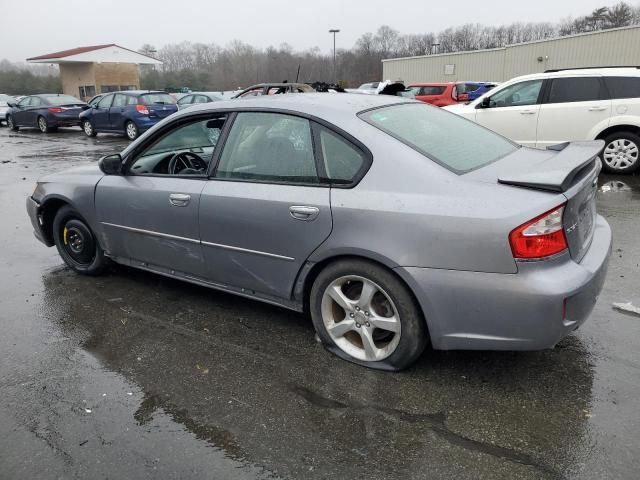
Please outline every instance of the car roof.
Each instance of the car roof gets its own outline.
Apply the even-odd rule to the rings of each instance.
[[[125,90],[123,91],[104,92],[99,95],[104,95],[117,93],[124,94],[134,95],[151,94],[168,94],[167,92],[159,90]]]
[[[552,78],[572,77],[581,76],[640,76],[640,70],[636,67],[604,67],[600,68],[581,68],[561,70],[552,70],[544,72],[519,76],[509,80],[509,82],[516,80],[530,80]]]
[[[221,92],[211,91],[195,91],[190,93],[186,95],[204,95],[217,97],[221,99],[223,94]]]

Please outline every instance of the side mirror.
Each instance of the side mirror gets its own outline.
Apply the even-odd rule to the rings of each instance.
[[[490,108],[491,106],[491,101],[490,97],[484,97],[481,103],[478,104],[477,108]]]
[[[91,108],[96,109],[98,108],[98,104],[97,102],[95,103],[90,105]]]
[[[90,108],[91,107],[87,104],[81,106],[82,110],[86,110]]]
[[[15,108],[17,105],[15,103],[11,102],[7,102],[7,106],[12,107],[10,108]]]
[[[105,156],[100,159],[98,164],[101,171],[107,175],[120,175],[122,172],[122,158],[120,154],[115,154],[111,155]]]

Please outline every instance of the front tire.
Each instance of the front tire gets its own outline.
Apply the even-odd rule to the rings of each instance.
[[[19,127],[15,124],[12,116],[10,115],[8,115],[6,121],[7,119],[7,126],[13,131],[18,131],[19,129]]]
[[[627,174],[636,171],[640,166],[640,137],[632,132],[623,131],[612,134],[605,138],[605,147],[602,152],[601,156],[604,170],[610,173],[621,174]]]
[[[76,272],[85,275],[98,275],[105,269],[108,260],[93,233],[82,217],[71,207],[67,205],[61,208],[57,213],[53,222],[53,232],[54,242],[61,257],[68,266]]]
[[[408,289],[393,273],[374,263],[362,260],[343,260],[329,265],[317,276],[311,289],[309,305],[314,326],[321,341],[328,350],[345,360],[374,369],[397,371],[410,366],[421,354],[428,343],[428,333],[422,313]]]
[[[128,139],[132,141],[136,139],[139,135],[139,130],[135,123],[131,121],[128,121],[125,125],[125,132]]]
[[[96,137],[97,133],[89,120],[83,120],[82,124],[82,128],[85,134],[89,137]]]

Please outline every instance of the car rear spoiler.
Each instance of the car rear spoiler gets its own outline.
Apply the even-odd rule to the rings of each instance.
[[[557,152],[540,162],[500,175],[498,179],[498,183],[559,192],[566,192],[575,182],[577,177],[599,154],[604,146],[604,142],[600,140],[584,142],[568,142],[548,147],[547,150]]]

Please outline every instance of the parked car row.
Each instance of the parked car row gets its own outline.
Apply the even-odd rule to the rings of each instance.
[[[569,141],[604,140],[604,149],[601,155],[605,170],[614,173],[631,173],[640,168],[640,69],[634,67],[628,68],[610,67],[602,68],[556,70],[514,78],[486,93],[467,105],[453,105],[444,107],[450,111],[480,124],[522,145],[539,148],[546,148]]]

